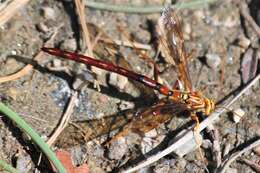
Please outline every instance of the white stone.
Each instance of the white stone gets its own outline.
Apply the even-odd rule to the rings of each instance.
[[[239,108],[239,109],[234,110],[233,113],[233,117],[232,117],[234,122],[237,123],[239,122],[241,118],[245,115],[245,111]]]
[[[53,8],[49,7],[43,7],[42,10],[43,10],[43,14],[44,18],[48,19],[55,20],[56,16],[55,10]]]
[[[120,90],[123,90],[126,86],[128,82],[128,78],[125,77],[121,75],[119,75],[115,73],[111,73],[109,77],[109,84],[114,86]]]
[[[212,67],[210,68],[214,69],[218,68],[221,62],[221,59],[219,55],[217,54],[210,53],[206,54],[206,61],[209,67]]]

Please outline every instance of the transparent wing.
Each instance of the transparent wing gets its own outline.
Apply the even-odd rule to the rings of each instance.
[[[68,148],[72,146],[83,144],[89,141],[102,135],[108,135],[111,131],[122,128],[122,130],[113,137],[108,143],[116,140],[120,137],[123,137],[127,135],[131,132],[139,134],[143,134],[159,126],[159,125],[168,121],[174,116],[179,114],[184,111],[188,109],[186,105],[179,102],[175,102],[170,100],[163,99],[165,100],[160,100],[157,104],[151,107],[143,109],[142,111],[133,116],[133,112],[127,112],[122,115],[118,115],[115,117],[107,117],[103,119],[99,120],[93,120],[89,121],[77,122],[70,124],[66,128],[59,136],[56,142],[56,146],[64,148]]]
[[[159,103],[147,109],[146,109],[139,113],[125,126],[124,127],[122,131],[121,131],[112,138],[108,143],[112,143],[111,142],[116,140],[120,137],[121,137],[125,136],[131,132],[140,134],[144,135],[143,134],[157,127],[161,124],[171,120],[172,117],[177,115],[187,110],[189,110],[185,104],[178,102],[170,100],[161,100]]]
[[[165,8],[158,22],[159,28],[159,32],[160,48],[162,52],[165,57],[167,62],[175,66],[176,67],[179,79],[182,83],[184,86],[185,91],[192,91],[192,86],[188,70],[188,66],[187,61],[188,55],[185,50],[184,41],[181,25],[179,19],[171,8]]]
[[[135,132],[136,133],[141,133],[139,134],[145,133],[159,126],[159,125],[168,121],[171,120],[172,117],[177,115],[183,112],[188,109],[186,105],[179,102],[175,102],[171,101],[172,102],[164,103],[160,103],[147,110],[146,110],[140,114],[140,116],[134,118],[130,125],[131,127],[131,131]]]

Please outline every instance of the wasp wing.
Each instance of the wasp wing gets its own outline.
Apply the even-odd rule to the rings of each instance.
[[[177,16],[174,11],[170,8],[165,8],[158,22],[159,30],[159,35],[160,47],[161,51],[167,62],[175,66],[177,70],[179,80],[181,81],[184,86],[184,90],[187,91],[192,91],[192,86],[189,74],[187,60],[188,56],[185,50],[184,41],[181,24]]]
[[[186,105],[180,102],[169,100],[164,99],[162,100],[161,100],[155,105],[138,113],[126,126],[125,125],[122,131],[121,131],[112,138],[108,143],[112,143],[111,142],[116,140],[120,137],[126,136],[129,132],[137,133],[142,135],[147,132],[153,129],[158,127],[159,125],[168,121],[175,115],[177,115],[185,111],[188,111],[189,109]]]

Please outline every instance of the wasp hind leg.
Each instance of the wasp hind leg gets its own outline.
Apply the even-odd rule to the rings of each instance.
[[[191,115],[191,119],[195,121],[196,123],[195,128],[194,126],[194,130],[197,131],[199,128],[200,124],[199,119],[196,114],[192,113]]]
[[[191,119],[195,121],[196,121],[196,123],[194,129],[194,135],[196,144],[199,146],[202,144],[202,139],[200,134],[199,133],[199,128],[200,124],[199,119],[196,114],[192,113],[191,115]],[[201,149],[200,152],[200,153],[202,157]]]

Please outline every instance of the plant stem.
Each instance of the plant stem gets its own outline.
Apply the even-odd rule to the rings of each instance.
[[[58,160],[56,156],[49,147],[37,133],[21,118],[18,114],[14,112],[6,106],[1,102],[0,103],[0,112],[1,112],[14,122],[16,123],[18,127],[28,134],[31,138],[39,147],[42,151],[48,158],[53,164],[58,171],[60,173],[66,173],[66,171],[59,160]]]
[[[118,5],[110,4],[99,2],[90,1],[86,0],[84,4],[90,8],[94,8],[94,9],[111,11],[115,12],[134,13],[141,13],[145,14],[152,13],[158,13],[162,11],[162,9],[166,6],[162,5],[158,5],[142,6],[138,6],[122,5]],[[208,3],[214,2],[216,0],[193,0],[189,2],[186,2],[178,3],[174,5],[170,5],[171,8],[181,9],[188,8],[193,8],[200,7]]]
[[[18,170],[13,167],[9,164],[5,162],[5,161],[0,159],[0,171],[6,171],[12,173],[19,173]]]

